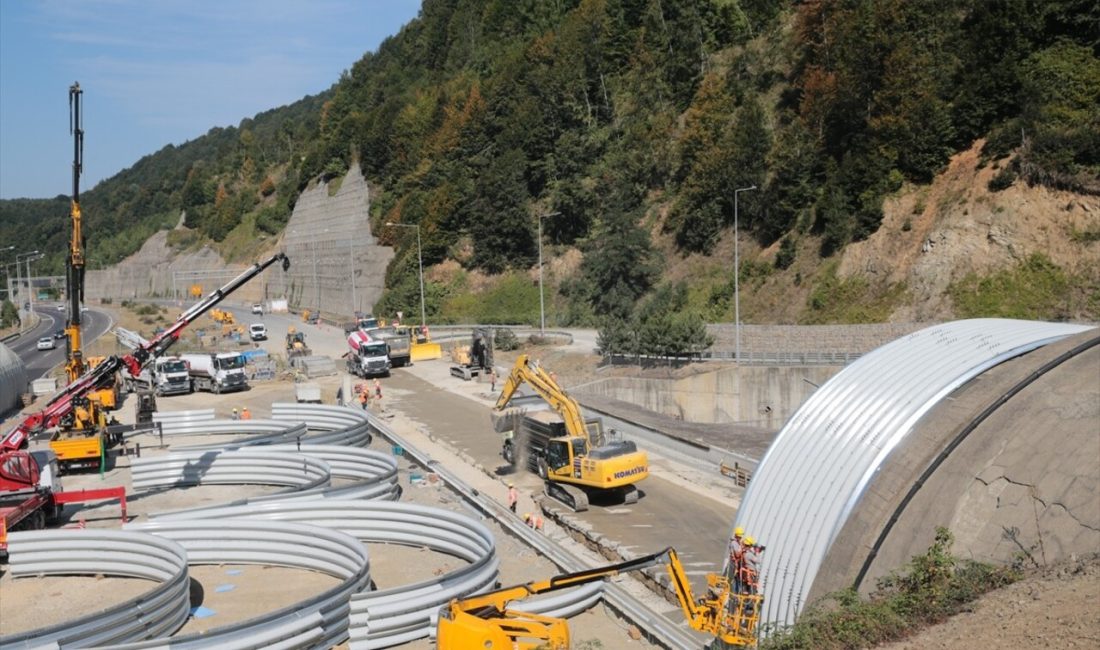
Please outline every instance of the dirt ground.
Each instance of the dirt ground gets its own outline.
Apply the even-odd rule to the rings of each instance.
[[[941,624],[929,628],[905,641],[881,646],[882,650],[923,650],[929,648],[952,650],[971,650],[978,648],[1100,648],[1100,556],[1092,556],[1033,572],[1025,579],[984,596],[973,603],[969,611],[958,615]]]
[[[200,605],[211,612],[205,617],[192,616],[178,634],[194,633],[234,623],[306,598],[334,584],[332,577],[307,571],[278,567],[216,565],[191,567],[193,607]],[[146,580],[98,576],[15,578],[0,564],[0,636],[56,624],[121,603],[154,587]],[[66,489],[124,485],[129,496],[128,515],[130,521],[144,521],[150,513],[225,502],[248,495],[266,494],[279,488],[264,486],[204,486],[145,495],[133,491],[129,477],[129,458],[123,457],[101,478],[98,473],[71,474],[64,477]],[[424,549],[369,543],[371,575],[379,589],[419,581],[454,569],[460,560]],[[287,381],[256,382],[250,391],[222,395],[200,394],[159,398],[158,405],[165,410],[214,408],[219,417],[229,417],[232,408],[248,406],[259,419],[267,416],[274,401],[293,401],[293,384]],[[497,554],[501,561],[500,580],[505,585],[552,577],[561,570],[504,532],[492,519],[482,519],[497,539]],[[599,605],[569,621],[576,642],[598,642],[605,647],[646,649],[654,646],[629,636],[630,626]],[[474,514],[455,494],[440,484],[410,483],[409,474],[423,471],[407,460],[399,459],[400,479],[404,491],[402,502],[419,503]],[[118,528],[122,512],[116,502],[67,506],[64,527]],[[430,442],[415,422],[391,407],[385,415],[396,431],[422,444]],[[460,468],[464,480],[470,480],[480,491],[504,501],[504,484],[476,471]],[[145,434],[129,442],[131,450],[140,443],[142,455],[165,453],[158,439]],[[337,377],[319,378],[326,404],[332,403],[339,381]],[[442,448],[433,448],[432,455],[451,468],[461,462]],[[123,423],[133,421],[133,407],[127,401],[116,414]],[[435,648],[434,642],[424,639],[400,646],[416,650]],[[213,441],[208,438],[170,440],[180,444]],[[545,534],[569,538],[549,525]],[[383,440],[377,438],[371,448],[388,449]],[[534,503],[523,503],[524,508],[533,509]],[[272,583],[284,586],[273,590]]]

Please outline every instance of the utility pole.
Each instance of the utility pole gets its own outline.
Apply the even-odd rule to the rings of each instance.
[[[751,191],[756,189],[755,185],[748,187],[735,189],[735,217],[734,232],[735,236],[734,249],[734,279],[735,301],[735,358],[737,363],[741,364],[740,336],[741,332],[739,312],[739,267],[738,242],[739,238],[738,225],[738,194],[743,191]]]

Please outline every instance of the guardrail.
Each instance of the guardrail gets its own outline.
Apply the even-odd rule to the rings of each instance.
[[[0,637],[0,648],[91,647],[161,638],[171,634],[183,626],[190,614],[190,586],[187,551],[175,541],[146,533],[86,529],[16,532],[9,536],[9,567],[14,577],[53,575],[121,576],[145,579],[158,583],[156,587],[138,597],[94,613],[58,624],[21,633]]]

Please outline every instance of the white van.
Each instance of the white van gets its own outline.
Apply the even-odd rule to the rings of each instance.
[[[268,337],[265,324],[261,323],[253,323],[249,325],[249,333],[252,341],[266,340]]]

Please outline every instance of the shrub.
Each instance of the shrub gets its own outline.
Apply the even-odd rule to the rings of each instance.
[[[519,348],[519,341],[515,334],[512,330],[500,328],[496,330],[494,334],[494,348],[503,351],[512,351]]]
[[[796,257],[796,250],[794,240],[790,237],[785,237],[782,241],[776,257],[775,264],[776,268],[781,269],[787,269],[792,265]]]
[[[1008,188],[1016,181],[1017,174],[1012,165],[1006,165],[988,182],[988,189],[992,192],[998,192]]]

